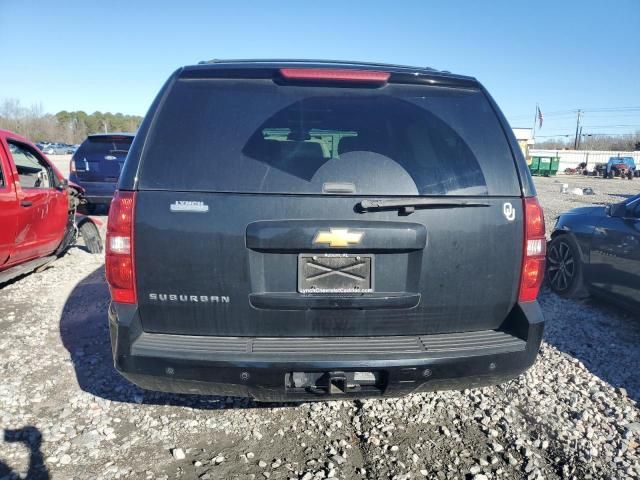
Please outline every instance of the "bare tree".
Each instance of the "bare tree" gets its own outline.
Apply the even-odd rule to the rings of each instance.
[[[42,103],[33,104],[29,107],[23,107],[18,99],[10,98],[0,99],[0,128],[13,131],[34,141],[49,141],[69,143],[79,143],[85,139],[87,134],[114,131],[126,131],[135,132],[142,121],[142,117],[130,115],[96,112],[89,115],[82,111],[71,112],[67,111],[62,111],[53,115],[45,113]]]
[[[579,149],[584,150],[621,151],[631,151],[640,149],[640,130],[634,134],[614,135],[599,135],[595,134],[582,136]],[[540,141],[536,141],[535,148],[542,149],[573,149],[574,145],[573,138],[568,138],[559,137],[559,138]]]

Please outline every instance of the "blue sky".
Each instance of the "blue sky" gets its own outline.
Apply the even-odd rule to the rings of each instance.
[[[271,2],[110,1],[102,2],[0,0],[0,43],[3,47],[3,65],[0,69],[0,98],[16,98],[26,105],[41,101],[45,111],[73,110],[108,111],[143,115],[166,77],[179,66],[213,58],[315,58],[350,59],[429,66],[475,76],[485,84],[514,126],[531,127],[536,101],[546,115],[541,135],[571,131],[575,125],[574,109],[634,107],[638,109],[586,113],[584,123],[605,134],[640,130],[640,0],[593,1],[453,1]]]

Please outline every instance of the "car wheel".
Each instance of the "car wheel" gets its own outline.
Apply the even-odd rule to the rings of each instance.
[[[84,241],[86,247],[89,252],[93,254],[101,253],[103,248],[102,241],[100,234],[95,224],[91,221],[86,221],[79,226],[79,232]]]
[[[578,298],[586,296],[586,291],[583,285],[582,266],[579,248],[575,240],[571,236],[564,234],[555,237],[550,243],[547,254],[546,271],[546,278],[552,290],[557,294],[566,298]]]

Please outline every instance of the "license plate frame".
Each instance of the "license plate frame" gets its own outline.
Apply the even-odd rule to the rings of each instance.
[[[374,273],[374,254],[320,253],[300,253],[297,260],[297,288],[299,293],[305,294],[328,295],[355,295],[375,292]]]

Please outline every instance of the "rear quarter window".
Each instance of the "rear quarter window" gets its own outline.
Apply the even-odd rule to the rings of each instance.
[[[182,79],[176,82],[158,111],[147,140],[141,166],[139,188],[191,191],[298,194],[320,194],[327,183],[347,183],[355,185],[355,195],[520,195],[514,160],[505,135],[494,111],[481,90],[392,84],[375,89],[277,85],[270,80]]]

